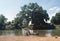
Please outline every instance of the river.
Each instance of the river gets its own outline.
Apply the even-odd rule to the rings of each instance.
[[[22,31],[20,30],[0,30],[0,36],[21,36],[22,35]],[[60,30],[41,30],[40,29],[39,34],[43,36],[45,35],[46,36],[50,36],[48,37],[55,35],[60,35]]]

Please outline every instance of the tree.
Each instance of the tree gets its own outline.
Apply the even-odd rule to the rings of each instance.
[[[34,24],[33,27],[33,29],[37,29],[36,28],[38,29],[41,28],[45,28],[45,27],[42,26],[46,24],[46,25],[47,28],[47,23],[46,23],[47,21],[48,19],[49,21],[49,16],[46,10],[45,10],[40,6],[36,3],[30,3],[27,5],[25,5],[21,7],[21,11],[17,14],[17,18],[19,19],[20,25],[24,27],[23,24],[26,23],[25,25],[28,26],[30,20],[31,22],[32,20],[32,24]]]
[[[56,13],[56,15],[52,17],[51,22],[54,24],[60,24],[60,12]]]
[[[12,25],[12,29],[21,29],[21,28],[20,24],[22,23],[20,23],[18,18],[14,18],[16,19],[12,20],[12,24],[10,25]]]
[[[5,28],[6,30],[10,30],[12,28],[11,23],[10,21],[6,23]]]
[[[7,20],[7,17],[6,19],[4,15],[0,15],[0,30],[4,30],[5,28],[5,24]]]

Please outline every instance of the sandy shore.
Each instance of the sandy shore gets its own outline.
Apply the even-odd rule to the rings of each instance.
[[[60,37],[57,38],[53,37],[46,37],[34,36],[0,36],[0,41],[60,41]]]

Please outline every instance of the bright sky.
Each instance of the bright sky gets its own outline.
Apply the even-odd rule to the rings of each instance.
[[[7,19],[8,17],[8,21],[9,21],[13,20],[16,16],[17,12],[18,14],[21,9],[20,7],[26,4],[33,3],[31,2],[35,3],[38,3],[41,7],[42,5],[43,9],[47,10],[48,15],[49,13],[50,18],[55,15],[55,13],[60,11],[60,0],[0,0],[0,14],[3,14]]]

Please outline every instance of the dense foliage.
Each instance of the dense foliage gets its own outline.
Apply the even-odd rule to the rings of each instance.
[[[46,23],[48,19],[49,20],[49,15],[48,14],[47,11],[42,8],[42,7],[37,4],[37,3],[30,3],[31,4],[25,5],[21,7],[21,11],[17,14],[17,17],[18,18],[21,26],[21,27],[27,27],[30,21],[32,21],[32,24],[35,24],[33,25],[33,29],[47,29],[47,28],[50,29],[51,28],[52,29],[51,27],[53,26],[51,24]],[[44,26],[45,26],[45,27]],[[48,27],[49,27],[49,28]],[[53,28],[54,28],[54,27]]]
[[[52,17],[51,22],[54,24],[58,24],[59,26],[60,22],[60,12],[56,13],[56,15]]]
[[[0,15],[0,30],[4,30],[5,28],[5,24],[7,20],[7,17],[6,19],[4,15]]]

